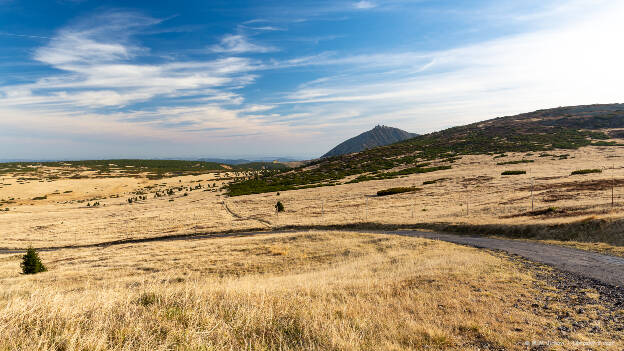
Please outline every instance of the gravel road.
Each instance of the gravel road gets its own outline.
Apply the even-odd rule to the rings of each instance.
[[[533,261],[549,265],[564,271],[570,272],[614,286],[624,286],[624,258],[612,256],[555,245],[551,245],[532,242],[484,237],[447,234],[431,232],[399,231],[394,233],[402,235],[434,239],[465,245],[502,251],[520,256]]]

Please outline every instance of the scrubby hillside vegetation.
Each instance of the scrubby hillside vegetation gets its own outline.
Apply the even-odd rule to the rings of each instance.
[[[559,149],[576,149],[583,146],[594,145],[608,146],[620,144],[616,139],[624,138],[624,104],[607,104],[564,107],[543,110],[512,116],[501,117],[424,135],[400,142],[355,153],[317,160],[292,170],[260,176],[230,184],[229,191],[230,196],[322,186],[329,186],[349,182],[400,177],[410,174],[435,171],[452,167],[452,163],[463,155],[500,154],[507,152],[543,152]]]
[[[70,178],[75,179],[93,177],[99,178],[118,177],[144,177],[152,179],[190,175],[196,175],[213,172],[264,170],[283,170],[289,168],[285,165],[280,163],[264,162],[253,162],[231,166],[214,162],[179,160],[156,160],[134,159],[111,159],[106,160],[61,161],[51,162],[14,162],[0,163],[0,175],[21,174],[26,181],[30,177],[39,177],[44,169],[54,169],[55,173],[45,177],[49,179]]]

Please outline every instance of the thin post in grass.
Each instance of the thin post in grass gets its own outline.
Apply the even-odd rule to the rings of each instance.
[[[368,211],[368,198],[366,198],[365,201],[365,221],[367,221]]]
[[[464,203],[463,197],[460,193],[459,197],[458,202],[460,206],[460,216],[464,216],[463,210],[464,212],[464,205],[463,207]]]
[[[531,211],[534,211],[534,180],[535,179],[531,178]]]
[[[531,210],[533,213],[534,209],[534,180],[532,176],[532,170],[533,169],[529,168],[529,174],[531,182]]]
[[[615,185],[614,170],[615,172],[614,163],[612,166],[612,176],[611,199],[611,203],[612,211],[614,208],[614,189]]]

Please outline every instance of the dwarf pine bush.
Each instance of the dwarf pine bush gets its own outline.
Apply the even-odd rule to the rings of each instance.
[[[279,212],[284,212],[285,209],[284,206],[281,201],[278,201],[275,207],[278,213]]]
[[[36,250],[31,247],[29,247],[26,254],[23,256],[22,261],[20,265],[22,269],[23,274],[35,274],[40,272],[44,272],[47,270],[41,261]]]

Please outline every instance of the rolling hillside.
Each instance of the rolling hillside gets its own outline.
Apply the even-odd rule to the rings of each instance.
[[[506,152],[545,152],[557,149],[575,149],[587,145],[615,146],[622,142],[614,139],[624,138],[624,104],[606,104],[563,107],[542,110],[511,116],[502,117],[439,131],[385,146],[375,148],[356,153],[320,159],[293,170],[270,174],[233,183],[229,187],[230,196],[333,185],[370,180],[395,178],[410,174],[428,172],[451,168],[453,162],[463,155],[490,154],[494,155]]]
[[[324,158],[358,152],[377,147],[391,144],[416,137],[417,134],[407,132],[400,129],[391,127],[378,125],[371,130],[349,139],[341,143],[321,157]]]

